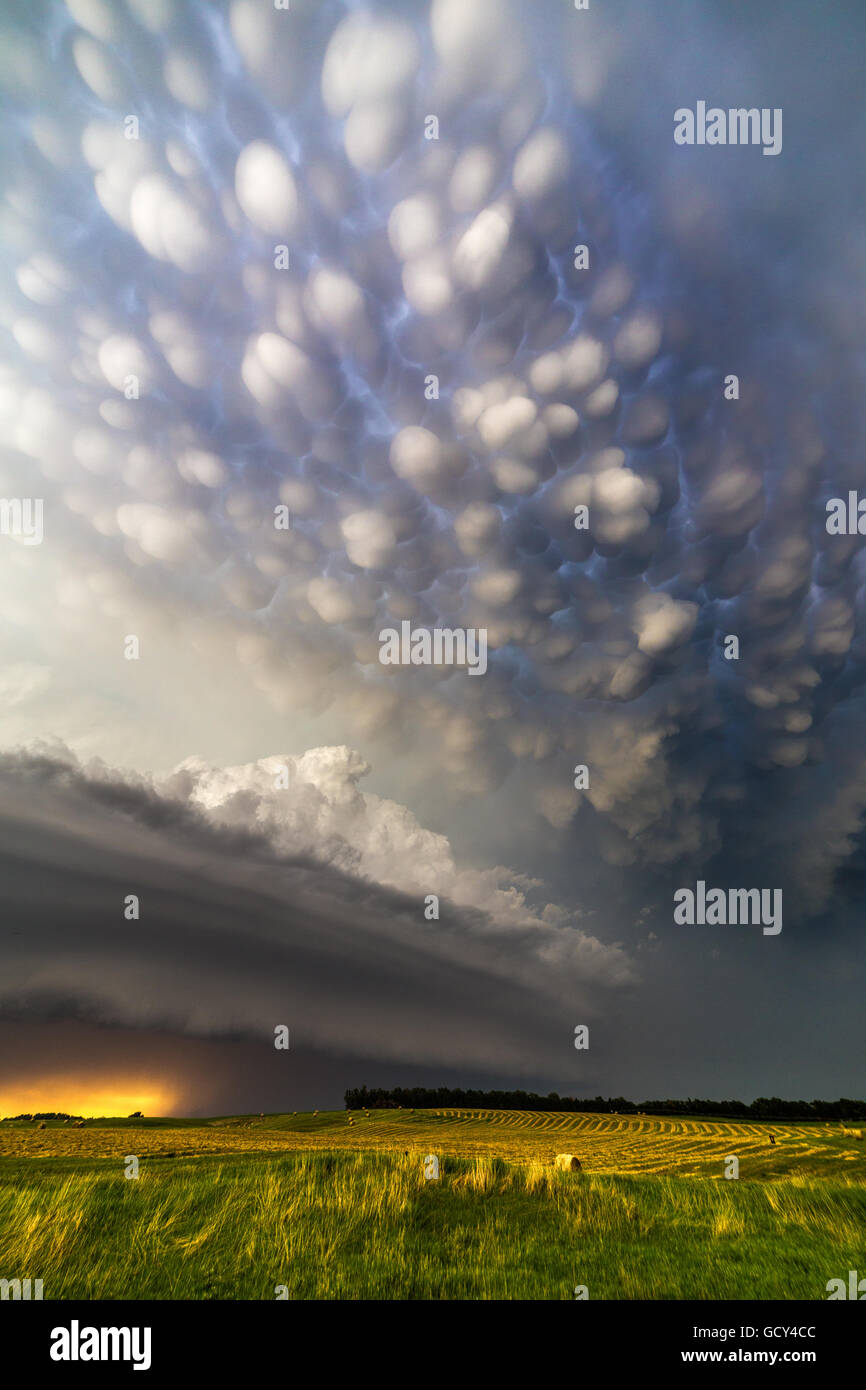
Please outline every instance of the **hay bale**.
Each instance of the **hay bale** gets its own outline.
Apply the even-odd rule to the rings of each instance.
[[[45,1130],[46,1128],[46,1124],[44,1121],[39,1124],[38,1128],[41,1130]]]
[[[577,1156],[570,1154],[557,1154],[555,1157],[555,1168],[560,1170],[569,1171],[576,1171],[581,1169],[581,1164]]]

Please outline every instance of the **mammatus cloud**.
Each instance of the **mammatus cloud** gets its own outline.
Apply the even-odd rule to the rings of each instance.
[[[724,3],[656,10],[628,0],[578,13],[558,0],[392,0],[375,6],[296,0],[285,11],[259,0],[55,0],[8,6],[0,23],[5,183],[0,204],[0,497],[44,500],[42,543],[0,534],[0,684],[9,746],[50,733],[124,771],[53,772],[93,830],[109,802],[203,838],[207,872],[220,884],[219,836],[269,864],[260,899],[246,878],[226,891],[254,894],[263,941],[254,958],[205,950],[206,988],[176,987],[168,932],[152,959],[132,936],[93,1009],[130,1019],[134,962],[178,1027],[257,1026],[257,988],[283,976],[276,876],[294,862],[293,958],[311,949],[298,914],[307,910],[352,962],[334,989],[365,968],[344,904],[361,883],[370,959],[405,960],[388,935],[411,920],[409,979],[441,969],[430,1032],[449,1032],[446,976],[489,972],[531,1027],[551,989],[625,983],[629,967],[619,949],[583,933],[520,872],[468,869],[452,845],[495,828],[513,865],[541,844],[575,901],[592,882],[626,922],[717,865],[728,881],[785,883],[787,924],[826,912],[863,866],[864,563],[861,537],[827,534],[824,506],[862,483],[864,115],[854,103],[858,25],[772,19],[747,32]],[[676,146],[673,113],[702,91],[726,110],[744,103],[785,111],[785,151]],[[405,623],[486,630],[487,669],[479,680],[445,666],[382,665],[378,633]],[[28,990],[83,1001],[111,928],[91,952],[44,962]],[[454,916],[420,941],[413,912],[424,892],[442,893]],[[360,789],[368,763],[377,777],[415,780],[397,802]],[[196,932],[210,942],[213,886],[196,888]],[[364,1026],[355,1001],[337,1011],[346,1047]],[[381,1005],[400,1047],[421,1026]],[[263,750],[288,746],[285,789]],[[322,953],[298,977],[330,981]],[[471,1047],[469,1023],[456,1032],[449,1056]],[[813,22],[828,65],[814,64]]]
[[[608,820],[603,855],[661,857],[696,833],[712,841],[735,782],[743,789],[753,767],[785,773],[821,760],[821,729],[848,694],[837,678],[856,640],[860,558],[821,534],[821,497],[846,471],[828,449],[821,412],[806,405],[809,364],[783,384],[750,362],[738,404],[723,399],[724,362],[707,353],[707,323],[683,307],[681,293],[693,271],[687,230],[673,272],[662,205],[639,256],[629,229],[630,201],[606,190],[599,147],[630,39],[614,58],[606,19],[586,20],[579,39],[548,6],[531,26],[523,6],[464,7],[438,0],[415,15],[299,3],[284,12],[241,0],[224,6],[51,5],[38,22],[64,55],[49,71],[33,24],[7,20],[7,82],[29,136],[28,157],[14,164],[3,219],[13,258],[4,311],[10,336],[2,392],[7,484],[45,491],[49,518],[46,548],[4,557],[15,589],[51,594],[81,635],[116,623],[149,641],[170,627],[178,641],[205,623],[262,697],[282,709],[331,710],[349,731],[408,747],[422,725],[454,792],[477,796],[531,759],[535,810],[564,830],[581,803],[568,793],[573,748],[594,759],[587,803]],[[492,663],[480,691],[449,672],[381,667],[376,634],[400,619],[488,628]],[[707,763],[704,793],[648,821],[643,786],[679,779],[699,702],[707,744],[733,707],[745,728],[735,760],[716,738],[723,779]],[[740,638],[740,665],[722,665],[718,653],[729,630]],[[576,269],[575,242],[589,247],[589,267]],[[62,234],[71,208],[79,236]]]

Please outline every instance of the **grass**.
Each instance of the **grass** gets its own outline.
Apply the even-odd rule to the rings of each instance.
[[[591,1299],[825,1299],[827,1280],[866,1268],[866,1195],[861,1142],[842,1126],[771,1126],[778,1143],[769,1147],[766,1128],[725,1122],[496,1112],[387,1112],[349,1125],[345,1113],[202,1121],[164,1126],[91,1120],[84,1128],[0,1124],[0,1277],[43,1278],[45,1298],[274,1299],[279,1285],[294,1299],[573,1299],[575,1285],[586,1285]],[[584,1167],[580,1174],[556,1172],[550,1163],[556,1151],[578,1152]],[[440,1181],[424,1181],[423,1158],[428,1151],[440,1157]],[[740,1181],[723,1180],[723,1158],[731,1152],[740,1156]],[[123,1157],[134,1152],[140,1158],[140,1178],[125,1179]]]

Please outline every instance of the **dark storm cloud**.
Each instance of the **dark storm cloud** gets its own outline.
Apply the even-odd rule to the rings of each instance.
[[[35,1022],[18,1018],[0,1021],[0,1095],[29,1096],[15,1111],[60,1107],[62,1096],[73,1110],[88,1103],[91,1097],[123,1090],[133,1106],[140,1103],[133,1098],[155,1092],[163,1104],[144,1111],[187,1116],[208,1116],[342,1107],[345,1089],[363,1086],[440,1086],[472,1084],[486,1089],[513,1085],[512,1067],[451,1066],[438,1062],[429,1066],[350,1051],[319,1051],[302,1038],[290,1051],[276,1051],[268,1040],[253,1040],[238,1036],[216,1038],[107,1025],[59,1013]],[[521,1076],[527,1089],[548,1088],[549,1077],[545,1071]],[[597,1088],[597,1075],[583,1066],[582,1083]],[[562,1071],[565,1089],[574,1084],[567,1065]]]
[[[534,920],[508,923],[449,901],[443,884],[440,920],[425,921],[423,900],[342,871],[332,862],[276,848],[270,835],[215,826],[193,807],[101,767],[86,774],[73,763],[42,757],[9,756],[0,769],[2,868],[7,897],[0,996],[5,1014],[22,1019],[65,1016],[148,1029],[177,1028],[192,1034],[253,1036],[272,1046],[275,1025],[286,1024],[300,1049],[408,1061],[530,1069],[569,1047],[575,1006],[594,1014],[606,983],[625,983],[631,974],[624,957],[574,929]],[[140,900],[139,920],[124,918],[129,893]],[[256,802],[247,796],[242,813],[255,825]]]

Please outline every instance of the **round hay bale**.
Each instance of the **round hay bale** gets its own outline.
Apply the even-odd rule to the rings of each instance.
[[[570,1154],[556,1154],[554,1164],[556,1169],[566,1171],[577,1171],[581,1169],[581,1164],[576,1155]]]

